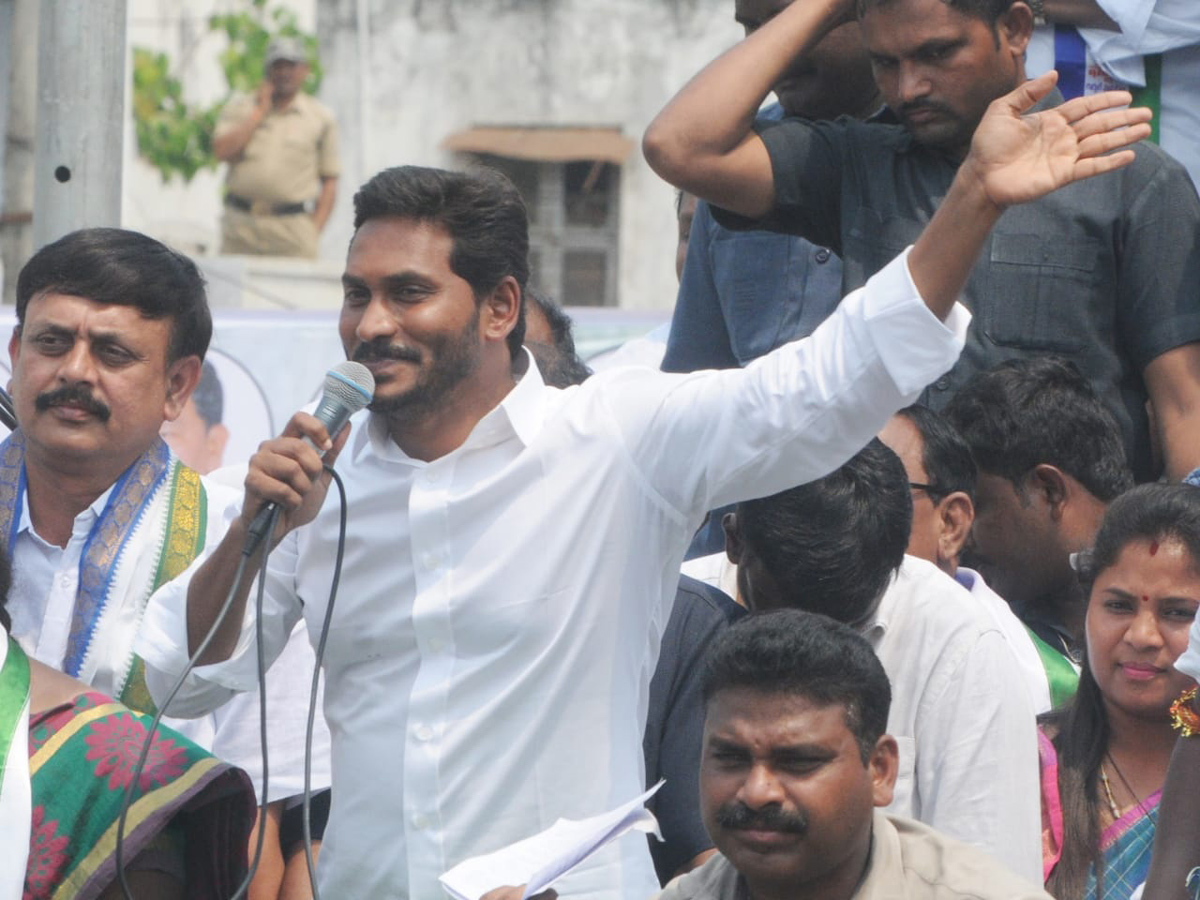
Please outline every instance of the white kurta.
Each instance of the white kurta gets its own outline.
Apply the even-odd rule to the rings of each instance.
[[[1151,54],[1162,54],[1160,146],[1187,168],[1195,185],[1200,189],[1200,105],[1196,102],[1200,87],[1200,4],[1193,0],[1097,0],[1098,5],[1120,26],[1121,30],[1078,29],[1092,60],[1117,81],[1135,87],[1144,87],[1146,83],[1144,57]],[[1027,72],[1032,77],[1054,67],[1054,25],[1037,28],[1028,50]]]
[[[640,369],[613,369],[565,392],[544,386],[534,365],[499,406],[483,417],[460,448],[428,464],[407,457],[366,413],[359,414],[336,466],[347,486],[349,514],[345,562],[326,652],[326,714],[333,736],[335,794],[318,877],[327,896],[442,900],[437,876],[468,856],[494,850],[550,826],[558,817],[583,818],[614,807],[644,790],[642,736],[650,681],[688,541],[708,509],[822,476],[856,452],[900,408],[954,363],[962,346],[968,315],[956,308],[948,328],[928,313],[900,259],[849,298],[810,340],[789,345],[741,370],[671,375]],[[273,656],[299,616],[316,635],[324,615],[338,528],[338,505],[334,491],[313,523],[288,535],[272,554],[265,611],[268,648]],[[657,886],[644,838],[635,834],[598,853],[558,887],[561,896],[603,899],[648,897]],[[154,596],[139,645],[153,694],[182,666],[188,573]],[[253,613],[249,610],[232,659],[191,673],[187,699],[172,710],[198,712],[253,683]]]

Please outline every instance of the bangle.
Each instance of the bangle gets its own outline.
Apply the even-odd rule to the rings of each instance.
[[[1200,717],[1191,705],[1197,694],[1197,688],[1193,687],[1180,695],[1169,708],[1172,726],[1183,737],[1189,737],[1200,735]]]

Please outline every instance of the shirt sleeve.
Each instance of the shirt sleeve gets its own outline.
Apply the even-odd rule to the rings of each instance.
[[[716,208],[712,211],[718,223],[733,230],[763,229],[797,235],[815,244],[830,248],[842,256],[841,223],[841,206],[843,190],[843,165],[850,151],[848,138],[849,122],[812,122],[792,117],[776,122],[758,120],[754,125],[766,147],[772,168],[775,193],[775,207],[767,216],[758,221]]]
[[[327,121],[326,126],[322,133],[318,148],[318,172],[321,178],[337,178],[340,174],[339,141],[339,133],[336,121],[331,113],[326,112]]]
[[[663,640],[662,652],[650,688],[650,712],[647,722],[647,744],[653,730],[657,743],[653,764],[647,753],[647,787],[665,778],[665,784],[649,803],[659,822],[663,842],[650,841],[651,852],[660,883],[667,883],[680,867],[714,845],[703,824],[699,803],[699,772],[705,714],[701,684],[703,672],[702,660],[710,643],[730,622],[721,607],[707,601],[704,594],[721,594],[714,588],[683,578]],[[741,611],[730,599],[722,597],[735,617]]]
[[[700,200],[695,211],[685,264],[679,288],[662,368],[665,372],[690,372],[702,369],[738,368],[739,363],[734,353],[717,286],[712,255],[713,230],[717,227],[708,204]]]
[[[683,521],[693,525],[710,509],[749,498],[765,496],[825,476],[863,447],[895,411],[914,401],[925,386],[950,369],[961,352],[970,315],[957,305],[943,325],[921,300],[907,268],[907,251],[849,296],[810,337],[784,345],[741,369],[648,377],[643,370],[617,370],[602,384],[600,402],[610,415],[642,484]]]
[[[181,575],[161,587],[150,599],[134,649],[144,661],[147,687],[156,704],[162,705],[188,663],[187,595],[193,577],[218,543],[210,539],[205,550]],[[167,710],[169,715],[187,718],[197,717],[214,711],[237,693],[255,689],[258,683],[255,604],[257,579],[251,590],[237,644],[230,658],[224,662],[195,668],[188,672],[177,695]],[[294,530],[269,555],[263,606],[263,647],[266,665],[270,666],[283,650],[303,610],[293,590],[297,542]],[[209,510],[209,517],[219,516],[226,529],[238,513],[241,504],[230,504],[223,510]]]
[[[254,105],[253,99],[245,95],[238,95],[225,105],[218,118],[214,131],[214,138],[219,137],[235,127],[249,115]]]
[[[1122,219],[1120,266],[1119,332],[1138,371],[1167,351],[1200,339],[1200,309],[1195,300],[1200,277],[1200,245],[1193,237],[1200,232],[1200,200],[1185,168],[1153,145],[1138,146],[1139,157],[1149,157],[1126,178],[1129,189],[1123,200],[1127,213]]]
[[[1193,0],[1096,0],[1102,10],[1120,26],[1120,31],[1101,29],[1079,29],[1093,56],[1106,67],[1118,67],[1111,73],[1120,78],[1123,71],[1118,65],[1124,60],[1140,60],[1141,56],[1178,49],[1200,43],[1200,5]]]
[[[933,676],[942,683],[929,689],[918,714],[916,790],[919,798],[920,820],[934,829],[980,848],[1032,883],[1042,883],[1040,796],[1037,754],[1036,718],[1026,691],[1002,689],[1012,680],[1017,662],[998,630],[988,630]]]
[[[1196,680],[1200,680],[1200,616],[1196,616],[1190,627],[1187,649],[1175,662],[1174,667],[1180,672]]]

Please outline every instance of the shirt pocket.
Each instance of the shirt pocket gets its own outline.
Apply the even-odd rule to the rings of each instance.
[[[974,313],[985,336],[999,346],[1046,352],[1076,353],[1088,344],[1087,320],[1095,290],[1095,281],[1101,255],[1098,242],[1086,238],[1063,241],[1032,233],[998,233],[992,238],[988,272],[976,296]]]
[[[777,346],[787,303],[799,302],[798,298],[788,298],[786,288],[789,278],[791,236],[760,232],[735,232],[726,240],[718,239],[713,243],[713,260],[718,292],[727,311],[726,320],[735,357],[743,365],[765,354]]]

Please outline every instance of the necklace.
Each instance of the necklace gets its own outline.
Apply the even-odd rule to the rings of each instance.
[[[1110,813],[1114,822],[1120,818],[1120,810],[1115,801],[1111,788],[1110,782],[1103,764],[1101,762],[1100,771],[1100,777],[1109,808]]]
[[[1110,752],[1106,752],[1106,758],[1113,768],[1125,789],[1134,802],[1129,808],[1137,807],[1145,816],[1146,812],[1142,801],[1134,791]],[[1102,763],[1101,768],[1101,777],[1111,812],[1115,822],[1119,817],[1119,809],[1115,803],[1108,777]]]

